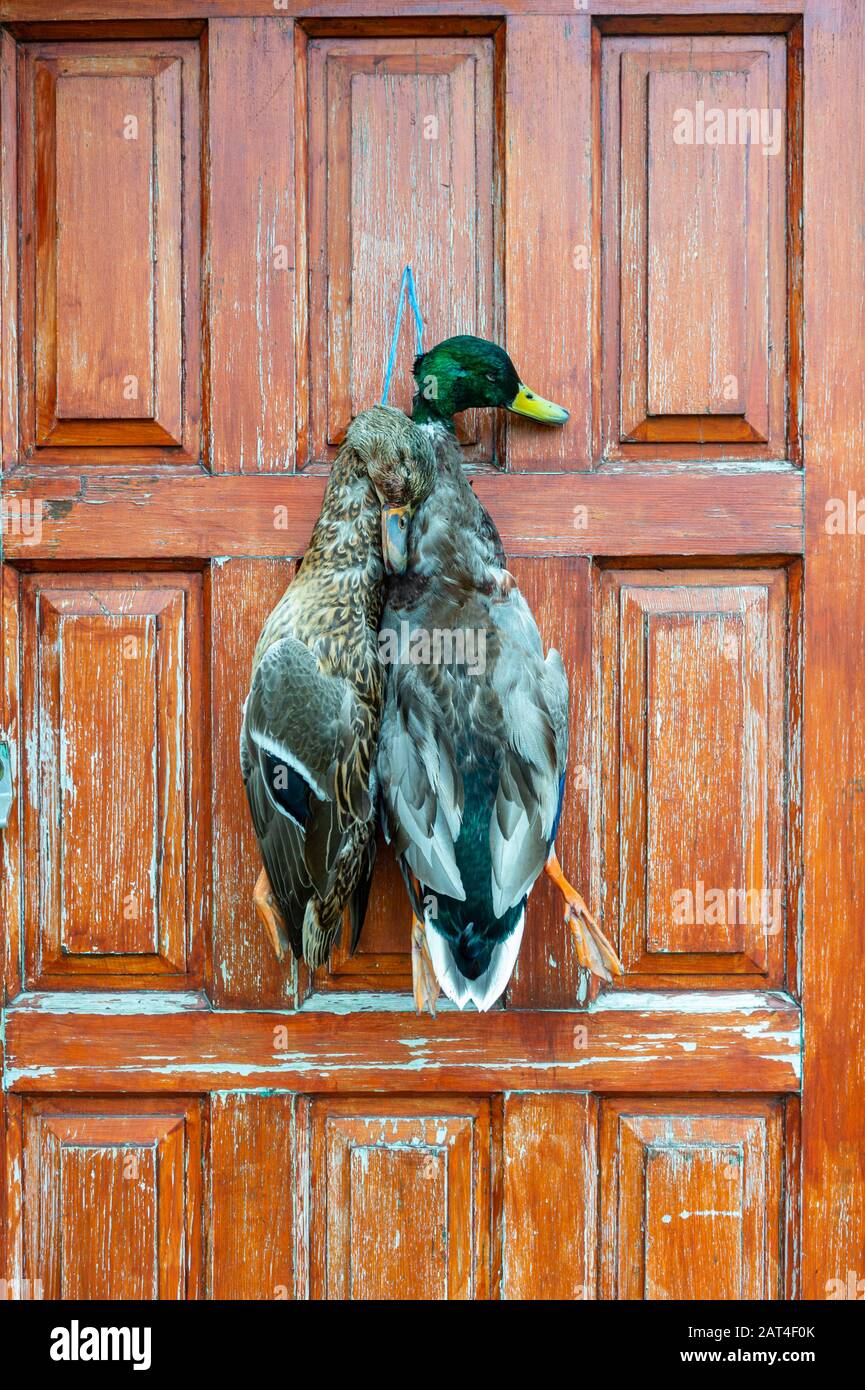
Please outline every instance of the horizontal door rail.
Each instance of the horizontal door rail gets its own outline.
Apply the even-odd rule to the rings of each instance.
[[[657,555],[798,555],[804,550],[803,476],[791,468],[765,471],[576,472],[557,474],[475,474],[476,493],[491,511],[509,555],[585,554],[615,557]],[[99,474],[34,479],[13,472],[3,486],[5,559],[32,564],[48,560],[138,559],[297,555],[304,551],[321,505],[326,480],[322,475],[118,476]]]
[[[647,994],[603,996],[585,1011],[499,1011],[486,1015],[441,1012],[435,1019],[387,1010],[342,1014],[327,1012],[218,1012],[192,1007],[185,998],[174,1013],[161,1004],[157,1012],[86,1013],[78,999],[67,1012],[30,1006],[26,1001],[6,1009],[6,1086],[16,1092],[210,1091],[236,1088],[360,1092],[380,1090],[486,1092],[520,1089],[658,1093],[669,1091],[796,1092],[800,1083],[801,1017],[797,1004],[783,993],[695,993],[677,995]]]

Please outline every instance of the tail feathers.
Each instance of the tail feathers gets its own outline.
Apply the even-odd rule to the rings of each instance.
[[[469,982],[460,972],[453,957],[449,944],[433,925],[428,923],[426,933],[430,956],[436,977],[444,993],[462,1010],[470,1000]]]
[[[324,904],[313,895],[307,900],[302,929],[302,955],[311,970],[327,965],[330,952],[342,924],[342,914],[340,908],[330,899]]]
[[[520,948],[524,926],[524,911],[509,936],[494,947],[487,968],[475,979],[468,979],[460,970],[449,943],[432,922],[427,924],[427,942],[436,977],[444,993],[462,1010],[471,1001],[480,1012],[486,1012],[499,998],[504,991],[512,974]]]

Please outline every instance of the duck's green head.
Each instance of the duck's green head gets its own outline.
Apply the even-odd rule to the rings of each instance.
[[[440,422],[453,429],[453,415],[472,408],[499,407],[544,423],[562,425],[570,418],[567,410],[538,395],[523,384],[508,354],[494,343],[471,335],[460,335],[444,340],[414,360],[413,374],[418,387],[413,400],[412,418],[417,423]]]

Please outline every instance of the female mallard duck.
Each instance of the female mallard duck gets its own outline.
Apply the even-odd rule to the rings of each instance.
[[[328,482],[320,515],[299,571],[265,623],[254,654],[250,691],[244,706],[240,750],[242,773],[264,865],[254,892],[255,907],[280,957],[288,945],[313,968],[325,963],[348,903],[354,944],[362,927],[375,851],[375,751],[385,684],[377,640],[385,566],[396,573],[405,566],[408,528],[412,512],[434,485],[435,463],[429,439],[397,409],[377,406],[359,415],[350,426]]]
[[[525,388],[506,352],[484,340],[462,336],[445,340],[415,361],[414,421],[428,428],[439,466],[436,487],[413,516],[406,571],[387,582],[381,641],[383,653],[392,650],[377,761],[385,830],[404,873],[415,914],[412,955],[416,1005],[433,1009],[439,986],[461,1008],[470,1000],[486,1011],[504,991],[518,955],[528,894],[543,868],[560,889],[580,964],[607,980],[622,967],[579,893],[565,879],[553,849],[563,798],[568,736],[568,685],[559,652],[544,653],[536,622],[509,572],[496,527],[463,475],[461,451],[454,432],[453,414],[472,407],[497,406],[550,423],[564,423],[569,413]],[[427,654],[416,633],[440,637]]]

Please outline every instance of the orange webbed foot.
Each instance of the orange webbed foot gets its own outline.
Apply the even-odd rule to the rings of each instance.
[[[580,965],[608,983],[612,983],[613,975],[620,976],[625,973],[614,948],[600,928],[582,896],[565,878],[554,850],[545,865],[545,871],[559,889],[565,902],[564,919],[570,930],[574,941]]]

